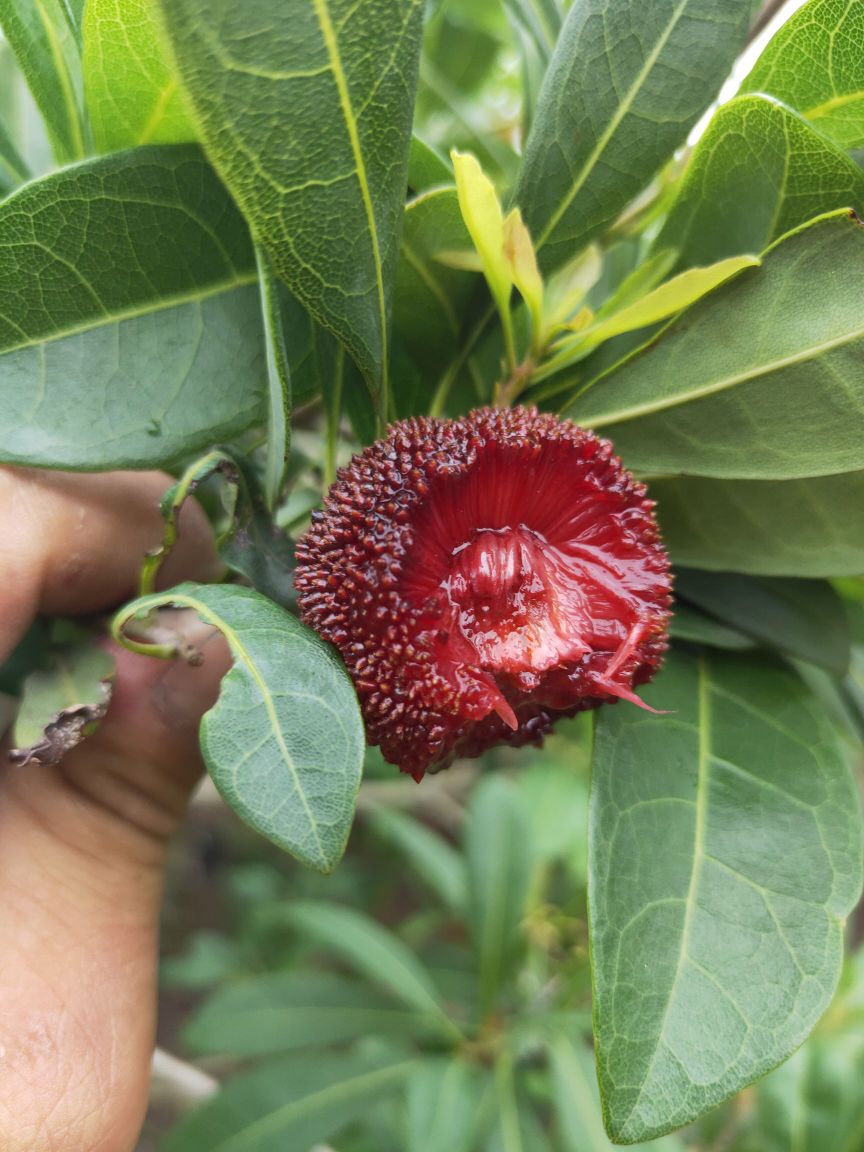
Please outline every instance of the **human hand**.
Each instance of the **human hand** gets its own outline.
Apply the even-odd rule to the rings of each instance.
[[[0,1148],[5,1152],[132,1152],[146,1107],[154,1030],[159,909],[167,842],[178,825],[201,770],[197,740],[199,718],[214,701],[230,659],[221,636],[195,621],[195,645],[206,654],[202,667],[157,661],[113,647],[117,668],[111,710],[99,730],[54,767],[9,764],[5,745],[0,756],[0,909],[4,937],[0,963]],[[73,615],[107,611],[132,595],[143,553],[162,538],[158,500],[172,481],[160,473],[118,473],[95,476],[0,469],[0,665],[5,661],[36,615]],[[211,534],[201,509],[191,501],[183,511],[181,538],[165,566],[166,582],[211,578],[219,571]]]

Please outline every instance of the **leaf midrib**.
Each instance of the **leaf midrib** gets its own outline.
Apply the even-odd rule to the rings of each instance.
[[[330,62],[351,147],[368,227],[373,255],[381,346],[381,410],[384,420],[387,415],[389,402],[388,391],[388,340],[386,296],[378,230],[367,177],[364,157],[340,53],[337,37],[330,16],[327,0],[313,0],[316,16]]]
[[[703,657],[698,664],[698,764],[696,794],[696,811],[691,874],[685,901],[685,913],[678,959],[654,1049],[636,1099],[620,1126],[619,1135],[626,1133],[627,1127],[640,1105],[650,1082],[655,1062],[665,1033],[670,1010],[676,998],[678,984],[684,964],[688,958],[688,945],[703,861],[705,857],[705,836],[710,778],[711,736],[710,680],[706,661]]]
[[[320,864],[326,868],[328,864],[328,858],[321,841],[317,823],[311,810],[294,762],[282,734],[272,695],[266,683],[260,674],[248,650],[242,642],[234,628],[222,617],[197,598],[186,594],[173,594],[166,597],[176,604],[184,604],[195,611],[204,621],[220,631],[234,653],[245,665],[261,695],[276,741],[293,781],[307,818],[318,851]]]
[[[765,363],[745,372],[738,373],[697,389],[637,405],[598,417],[582,414],[584,420],[593,428],[624,422],[696,401],[750,381],[811,360],[838,347],[842,347],[864,337],[864,324],[838,337],[821,342],[798,352]]]
[[[237,288],[248,286],[257,283],[257,275],[252,273],[215,283],[204,289],[153,298],[152,302],[111,313],[101,313],[85,322],[0,348],[0,358],[15,352],[32,348],[40,348],[64,339],[129,320],[138,318],[192,303],[197,303]]]
[[[547,224],[536,244],[538,250],[544,246],[593,171],[609,142],[622,121],[630,110],[645,81],[655,65],[690,0],[680,0],[661,36],[648,56],[603,133],[585,162],[581,171]]]

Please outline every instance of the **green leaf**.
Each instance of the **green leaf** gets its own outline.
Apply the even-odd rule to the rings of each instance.
[[[594,1063],[586,1046],[574,1042],[569,1037],[559,1036],[551,1042],[549,1049],[554,1099],[563,1152],[615,1152],[604,1130]],[[685,1146],[675,1137],[666,1137],[648,1145],[640,1143],[633,1147],[648,1152],[682,1152]]]
[[[713,573],[679,569],[676,574],[676,595],[690,601],[726,623],[790,656],[816,664],[842,676],[848,669],[850,657],[850,633],[843,602],[827,581],[754,577],[731,572]]]
[[[864,1068],[864,950],[849,961],[841,990],[831,1007],[810,1038],[788,1062],[755,1086],[754,1111],[749,1126],[745,1118],[743,1137],[735,1143],[733,1152],[821,1152],[828,1149],[844,1152],[858,1152],[864,1132],[864,1102],[861,1091]]]
[[[411,134],[412,110],[420,47],[421,0],[386,0],[359,8],[349,0],[321,0],[292,6],[289,20],[267,0],[249,0],[239,8],[232,0],[159,0],[181,76],[207,151],[294,296],[347,346],[373,391],[381,391],[380,411],[388,411],[388,326]]]
[[[408,186],[416,195],[442,185],[452,185],[453,181],[452,169],[446,159],[431,146],[414,134],[411,140],[408,168]],[[398,300],[398,290],[395,298]]]
[[[205,762],[218,790],[243,820],[305,864],[326,873],[333,869],[343,854],[352,821],[364,753],[363,728],[352,684],[332,648],[281,608],[253,590],[236,585],[210,586],[183,584],[167,592],[144,597],[125,607],[114,620],[114,634],[119,640],[133,617],[167,605],[191,609],[223,634],[231,650],[234,666],[223,680],[218,701],[201,721],[200,740]],[[139,652],[152,652],[152,646],[125,642]]]
[[[784,23],[762,54],[742,86],[744,91],[769,93],[794,108],[809,120],[824,134],[846,149],[864,146],[864,59],[860,50],[864,35],[864,12],[854,0],[810,0]]]
[[[472,942],[478,970],[481,1012],[484,1016],[495,1009],[504,984],[520,957],[523,947],[521,925],[526,913],[534,862],[531,846],[530,825],[520,802],[519,792],[513,783],[502,777],[490,776],[483,779],[472,794],[465,843],[468,865],[469,907]]]
[[[458,914],[464,913],[467,905],[467,883],[464,859],[444,838],[415,819],[394,809],[374,808],[368,814],[368,822],[376,834],[403,854],[405,861],[428,885],[442,901],[447,909]]]
[[[710,0],[656,0],[648,6],[638,0],[582,0],[571,7],[546,74],[515,195],[546,271],[561,265],[609,225],[679,146],[718,90],[745,39],[753,6],[750,0],[729,0],[721,6]]]
[[[542,760],[523,769],[515,781],[519,794],[519,806],[524,810],[531,827],[531,844],[534,860],[546,863],[558,860],[572,861],[577,875],[585,880],[585,861],[587,857],[588,803],[587,779],[572,764],[573,752],[572,743],[568,748],[568,763],[555,763],[550,750],[546,752]]]
[[[670,628],[670,635],[674,638],[678,638],[694,643],[732,651],[745,651],[756,647],[755,641],[742,633],[725,625],[685,603],[676,602]]]
[[[410,1035],[429,1030],[429,1017],[404,1009],[363,984],[330,973],[305,971],[273,972],[222,986],[198,1010],[184,1029],[183,1041],[196,1053],[249,1057],[270,1055],[298,1048],[320,1048],[348,1043],[373,1035]]]
[[[825,217],[783,239],[764,256],[763,264],[722,286],[670,324],[654,341],[599,378],[568,410],[580,422],[608,435],[629,466],[644,473],[697,475],[747,479],[787,479],[843,472],[864,467],[864,373],[861,369],[864,327],[864,228],[844,212]]]
[[[238,454],[230,459],[234,469],[226,473],[227,478],[237,486],[231,526],[227,533],[218,541],[220,558],[234,571],[243,575],[256,590],[283,607],[295,607],[296,601],[294,582],[295,557],[293,543],[274,521],[257,476],[248,460]]]
[[[284,314],[269,258],[264,250],[256,247],[263,322],[267,353],[268,396],[267,443],[264,486],[267,504],[271,510],[276,507],[284,486],[290,446],[292,402],[291,379],[284,322]]]
[[[0,405],[5,413],[0,432],[0,459],[14,463],[93,470],[122,467],[152,467],[198,451],[251,425],[261,416],[264,351],[254,258],[245,223],[196,147],[138,149],[78,165],[26,185],[0,204]]]
[[[410,201],[405,208],[399,263],[397,268],[393,320],[394,334],[428,380],[435,380],[457,352],[460,333],[465,313],[479,281],[476,275],[445,266],[436,257],[441,252],[467,250],[471,242],[460,213],[455,189],[451,186],[432,190]]]
[[[88,639],[53,651],[48,667],[31,672],[23,682],[21,693],[22,698],[13,733],[14,750],[8,754],[17,763],[57,764],[63,756],[96,729],[107,711],[111,697],[115,666],[114,658],[104,649],[95,647]]]
[[[696,146],[672,208],[655,244],[658,248],[671,247],[679,249],[679,267],[708,263],[741,252],[758,252],[785,233],[821,213],[848,206],[864,214],[864,173],[848,156],[789,109],[761,96],[744,96],[720,107]]]
[[[604,709],[598,715],[591,807],[589,898],[599,1076],[607,1131],[615,1141],[647,1140],[691,1121],[785,1059],[802,1042],[830,1001],[840,972],[844,921],[861,893],[861,807],[842,739],[801,680],[778,664],[749,657],[712,655],[698,660],[678,654],[643,695],[648,703],[669,713],[657,717],[629,708]]]
[[[342,959],[384,990],[418,1012],[437,1019],[447,1032],[452,1033],[456,1028],[450,1022],[428,971],[398,937],[366,916],[350,908],[326,903],[298,902],[287,907],[282,914],[285,920],[301,933],[305,939],[325,948]]]
[[[509,1057],[505,1055],[500,1058],[496,1067],[495,1084],[495,1116],[491,1137],[484,1147],[484,1152],[553,1152],[543,1127],[525,1094],[517,1085]]]
[[[83,21],[83,72],[85,97],[97,150],[108,152],[145,144],[173,143],[195,140],[196,132],[165,54],[155,10],[151,0],[87,0]]]
[[[17,185],[25,181],[29,175],[26,164],[14,144],[4,124],[0,120],[0,196],[10,191]]]
[[[427,1059],[414,1070],[407,1084],[408,1132],[405,1152],[470,1152],[474,1146],[478,1116],[478,1101],[483,1089],[483,1072],[459,1059]]]
[[[0,25],[14,51],[20,67],[45,122],[56,160],[61,163],[82,158],[86,152],[86,133],[81,110],[81,64],[78,46],[73,35],[61,0],[0,0]]]
[[[282,1152],[305,1149],[330,1138],[399,1087],[416,1066],[416,1060],[393,1059],[374,1062],[361,1055],[318,1054],[311,1062],[308,1055],[297,1055],[269,1063],[248,1074],[236,1077],[199,1110],[184,1118],[165,1143],[166,1152]]]
[[[710,570],[731,570],[759,575],[822,577],[856,575],[864,570],[864,518],[860,515],[864,500],[864,470],[838,475],[783,482],[714,480],[695,477],[654,481],[651,485],[651,495],[657,501],[663,537],[675,563]]]

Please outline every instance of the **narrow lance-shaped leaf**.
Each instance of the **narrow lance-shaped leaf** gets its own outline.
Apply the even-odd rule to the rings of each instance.
[[[0,195],[7,192],[28,178],[27,166],[14,144],[1,120],[0,123]]]
[[[861,367],[864,326],[864,229],[846,213],[837,213],[797,230],[766,253],[761,267],[748,270],[690,308],[651,343],[602,376],[567,410],[581,422],[608,435],[629,465],[645,473],[698,475],[748,479],[790,479],[844,472],[864,468],[864,372]]]
[[[864,54],[860,51],[864,37],[864,8],[854,0],[811,0],[785,22],[771,41],[742,85],[742,91],[769,93],[794,108],[809,120],[825,135],[833,139],[843,148],[856,148],[864,145]]]
[[[796,1050],[831,1000],[841,968],[844,921],[861,893],[861,815],[858,794],[843,741],[817,700],[794,674],[772,661],[715,654],[697,660],[678,654],[644,694],[648,703],[669,713],[654,717],[633,709],[605,709],[598,717],[592,789],[589,892],[599,1076],[607,1131],[617,1141],[647,1140],[689,1122],[772,1068]]]
[[[56,159],[61,162],[79,159],[86,154],[86,134],[81,107],[81,64],[79,48],[70,26],[63,0],[0,0],[0,25],[14,51],[22,72],[44,119]]]
[[[672,208],[655,244],[656,249],[676,248],[679,268],[704,264],[740,253],[759,252],[788,231],[827,211],[847,207],[864,214],[864,172],[847,154],[786,107],[759,95],[739,97],[720,107],[695,148]]]
[[[0,205],[0,404],[5,414],[0,429],[0,460],[38,466],[75,468],[150,467],[200,450],[253,424],[261,415],[266,368],[254,256],[245,223],[197,147],[165,147],[126,152],[76,166],[28,184]]]
[[[121,611],[113,627],[119,639],[134,616],[168,605],[188,608],[223,634],[231,650],[234,665],[222,682],[219,699],[201,721],[200,742],[209,773],[227,802],[246,822],[308,866],[329,873],[342,856],[351,825],[365,750],[362,723],[352,684],[332,648],[277,605],[252,590],[235,585],[211,586],[184,584],[170,591],[143,597]],[[149,651],[148,645],[138,645],[136,650]]]
[[[83,21],[83,82],[95,145],[99,150],[107,152],[142,144],[175,143],[195,139],[196,132],[185,106],[184,100],[163,49],[160,29],[152,0],[87,0]]]
[[[306,1054],[273,1061],[234,1079],[200,1109],[184,1118],[165,1143],[166,1152],[285,1152],[289,1149],[307,1149],[335,1137],[339,1131],[371,1109],[384,1097],[395,1092],[416,1067],[416,1060],[389,1057],[376,1060],[357,1053],[343,1054],[320,1054],[311,1062]]]
[[[650,5],[637,0],[577,0],[570,9],[545,78],[514,198],[522,210],[546,271],[561,265],[608,226],[670,156],[714,97],[743,43],[754,6],[751,0],[728,0],[720,6],[713,0],[655,0]]]
[[[422,17],[422,0],[380,0],[359,6],[347,0],[319,0],[292,6],[289,20],[268,0],[250,0],[240,7],[230,0],[158,0],[180,75],[207,151],[291,291],[315,317],[347,346],[379,400],[380,414],[387,416],[388,329],[401,214],[405,191]]]
[[[689,477],[654,480],[649,487],[656,500],[664,539],[675,563],[698,568],[780,576],[826,577],[859,574],[864,568],[864,470],[837,475],[786,481],[736,481]]]
[[[408,1037],[429,1032],[429,1017],[402,1006],[364,983],[329,973],[302,969],[266,973],[223,985],[198,1009],[183,1031],[184,1044],[194,1052],[239,1057],[264,1056],[305,1048],[321,1048],[360,1040],[371,1035]]]

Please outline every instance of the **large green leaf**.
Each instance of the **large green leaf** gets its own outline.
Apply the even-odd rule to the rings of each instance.
[[[208,152],[290,289],[318,320],[345,343],[373,389],[382,391],[381,411],[387,412],[388,326],[406,178],[420,40],[422,0],[378,0],[358,6],[349,0],[320,0],[292,6],[286,15],[268,0],[250,0],[239,6],[230,0],[158,0],[183,82]]]
[[[570,10],[545,77],[515,196],[540,252],[541,263],[547,271],[562,264],[611,223],[681,143],[720,86],[744,40],[753,7],[751,0],[729,0],[720,6],[713,0],[655,0],[649,6],[637,0],[577,0]]]
[[[843,602],[828,582],[802,579],[783,579],[747,576],[731,572],[716,573],[679,569],[676,574],[676,595],[692,602],[725,622],[788,655],[816,664],[842,676],[848,669],[850,657],[849,627]]]
[[[587,1045],[568,1036],[562,1035],[554,1038],[549,1047],[550,1065],[554,1101],[563,1152],[614,1152],[614,1148],[604,1131],[594,1063]],[[639,1144],[634,1148],[648,1152],[683,1152],[684,1146],[677,1138],[669,1136],[649,1145]]]
[[[417,1065],[416,1060],[394,1059],[375,1061],[354,1053],[345,1055],[319,1054],[313,1061],[306,1055],[297,1055],[272,1062],[235,1079],[196,1112],[184,1118],[165,1143],[166,1152],[300,1152],[329,1139],[400,1086]]]
[[[0,204],[0,408],[0,460],[25,464],[88,469],[149,466],[195,452],[252,424],[261,414],[266,372],[254,257],[244,221],[196,147],[138,149],[78,165],[29,184]]]
[[[650,494],[656,499],[665,542],[677,564],[712,570],[730,570],[761,575],[824,577],[860,574],[864,569],[864,470],[844,474],[793,481],[728,481],[691,477],[653,481]]]
[[[607,1130],[614,1140],[647,1140],[690,1121],[785,1059],[802,1042],[830,1001],[840,972],[844,923],[861,890],[861,815],[858,794],[841,739],[817,700],[794,674],[768,660],[711,654],[700,659],[676,655],[645,695],[646,702],[669,713],[658,717],[630,708],[604,709],[598,716],[591,808],[591,864],[589,885],[598,1069]]]
[[[864,55],[860,49],[864,38],[864,8],[854,0],[810,0],[783,25],[762,54],[742,86],[745,91],[769,93],[793,107],[844,148],[864,146]]]
[[[743,1118],[743,1134],[734,1142],[732,1152],[860,1152],[864,1135],[864,1098],[861,1087],[864,1077],[864,950],[849,961],[841,990],[828,1012],[804,1046],[782,1067],[756,1085],[753,1113]]]
[[[184,1042],[195,1052],[244,1057],[269,1055],[299,1048],[319,1048],[356,1041],[370,1035],[410,1035],[429,1030],[429,1017],[406,1009],[364,984],[348,980],[332,973],[298,970],[289,972],[273,972],[228,984],[218,989],[195,1014],[184,1030]]]
[[[183,97],[163,51],[154,5],[149,0],[88,0],[83,19],[83,72],[85,93],[95,146],[105,152],[143,144],[173,143],[195,139],[196,132],[186,110]]]
[[[761,267],[747,270],[694,305],[643,349],[603,376],[567,410],[581,422],[609,436],[628,465],[645,473],[697,475],[747,479],[785,479],[836,473],[864,468],[864,227],[841,212],[830,215],[789,235],[766,254]]]
[[[211,777],[228,803],[245,821],[306,865],[328,873],[341,859],[352,822],[365,745],[359,709],[351,682],[331,647],[280,607],[253,590],[236,585],[210,586],[183,584],[169,592],[143,597],[124,609],[115,622],[115,633],[121,635],[132,616],[168,605],[191,609],[205,622],[222,632],[232,652],[233,668],[223,679],[218,702],[201,720],[200,746]]]
[[[506,779],[493,776],[484,779],[473,792],[466,834],[466,849],[468,864],[469,914],[473,944],[479,978],[481,1012],[488,1013],[495,1009],[504,984],[520,956],[523,944],[521,925],[526,912],[534,862],[529,820],[514,784]]]
[[[761,251],[778,237],[821,213],[849,206],[864,215],[864,172],[844,152],[784,106],[760,96],[744,96],[731,101],[718,110],[697,145],[668,218],[656,242],[656,250],[677,249],[680,268],[710,263],[735,254]]]
[[[81,63],[79,49],[61,0],[0,0],[0,25],[14,51],[22,72],[44,119],[56,159],[60,162],[79,159],[86,153],[86,132],[81,109]]]

